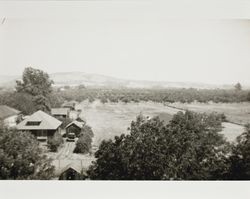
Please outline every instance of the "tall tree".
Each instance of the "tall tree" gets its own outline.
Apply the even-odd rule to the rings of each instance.
[[[39,110],[47,111],[47,113],[50,109],[50,103],[49,99],[51,99],[50,96],[52,92],[52,86],[53,82],[54,81],[50,80],[49,75],[45,72],[41,70],[28,67],[29,68],[25,68],[24,73],[23,71],[22,81],[16,81],[16,89],[17,93],[23,93],[32,97],[33,104],[35,104],[34,109]]]
[[[26,67],[23,73],[22,80],[23,81],[16,81],[17,84],[16,87],[17,92],[24,92],[29,94],[33,96],[41,95],[46,97],[47,96],[52,92],[52,86],[53,82],[54,81],[50,80],[49,75],[45,72],[41,70],[32,68],[33,67]]]

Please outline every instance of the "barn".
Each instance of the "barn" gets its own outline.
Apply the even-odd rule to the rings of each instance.
[[[69,133],[73,133],[77,136],[79,136],[83,127],[84,127],[85,123],[86,122],[81,122],[76,120],[72,122],[67,125],[65,129],[66,129],[66,133],[68,134]]]

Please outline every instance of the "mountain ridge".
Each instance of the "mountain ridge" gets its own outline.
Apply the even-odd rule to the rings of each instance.
[[[93,73],[79,72],[58,72],[49,74],[51,79],[55,82],[54,87],[65,86],[75,86],[83,84],[88,87],[100,87],[123,88],[186,88],[209,89],[214,89],[218,88],[225,89],[229,89],[233,88],[233,85],[225,85],[213,84],[194,82],[181,82],[161,81],[139,80],[125,79],[104,75],[97,74]],[[17,76],[0,75],[0,86],[3,87],[14,88],[16,79],[21,79],[21,75]]]

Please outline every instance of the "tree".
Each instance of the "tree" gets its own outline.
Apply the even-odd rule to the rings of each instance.
[[[249,124],[245,126],[245,132],[241,135],[237,137],[237,141],[236,145],[233,146],[232,154],[230,158],[231,162],[230,172],[229,173],[229,177],[227,177],[231,180],[250,180],[250,124]]]
[[[29,94],[25,93],[21,93],[15,92],[13,93],[11,93],[8,97],[8,102],[7,100],[5,104],[10,105],[8,106],[13,107],[20,111],[24,114],[29,114],[27,115],[34,113],[37,109],[36,110],[36,105],[34,99],[34,97]]]
[[[26,67],[23,73],[22,80],[23,81],[16,81],[16,88],[17,92],[24,92],[29,94],[33,96],[41,95],[46,97],[47,96],[52,92],[52,86],[53,82],[54,81],[50,80],[49,75],[45,72],[41,70],[32,68],[33,67]]]
[[[35,104],[34,107],[37,110],[42,110],[46,112],[50,112],[50,103],[49,99],[50,95],[52,92],[52,86],[53,82],[54,81],[50,80],[49,75],[45,72],[41,70],[28,67],[29,68],[25,68],[24,73],[23,71],[22,81],[16,81],[16,89],[17,93],[23,93],[23,94],[32,96],[33,103]]]
[[[87,153],[91,152],[92,144],[92,139],[94,135],[92,130],[90,126],[86,125],[82,128],[81,133],[78,140],[77,141],[76,146],[74,150],[74,153]]]
[[[52,152],[56,152],[58,151],[58,147],[63,143],[63,138],[60,133],[56,132],[53,136],[53,137],[48,139],[48,147]]]
[[[247,97],[247,101],[250,101],[250,92],[248,92]]]
[[[49,100],[44,96],[42,95],[38,95],[34,97],[33,96],[33,101],[35,104],[36,110],[41,110],[45,112],[50,112],[51,108]]]
[[[95,137],[94,136],[94,134],[91,127],[88,125],[84,125],[81,131],[81,136],[82,134],[86,134],[91,138]]]
[[[234,86],[236,91],[241,91],[242,90],[242,86],[239,82]]]
[[[51,165],[51,161],[45,156],[39,146],[38,142],[35,137],[28,132],[19,132],[15,130],[10,130],[6,128],[1,125],[0,130],[0,179],[31,179],[48,180],[54,177],[54,166]]]
[[[85,154],[90,152],[91,151],[91,147],[92,139],[89,135],[85,134],[82,134],[78,139],[76,145],[76,146],[73,152],[76,153],[80,153]]]
[[[228,145],[221,135],[217,133],[221,128],[221,123],[213,123],[210,115],[204,114],[199,114],[187,111],[186,113],[179,112],[173,118],[167,126],[157,117],[149,120],[140,115],[137,119],[131,123],[130,134],[126,135],[116,136],[114,140],[103,141],[95,154],[96,160],[88,170],[88,174],[91,179],[112,180],[168,180],[172,179],[179,180],[193,180],[216,179],[223,179],[228,170],[228,164],[226,156],[228,153]]]

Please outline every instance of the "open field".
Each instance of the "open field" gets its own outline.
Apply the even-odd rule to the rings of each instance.
[[[103,139],[113,139],[115,135],[119,136],[123,133],[128,133],[128,128],[130,125],[131,121],[135,120],[137,116],[141,113],[144,115],[149,117],[158,116],[167,123],[172,117],[175,114],[181,110],[167,106],[160,103],[149,102],[131,103],[108,103],[104,104],[99,101],[95,101],[92,103],[85,101],[79,104],[75,107],[82,110],[81,116],[85,118],[87,122],[92,128],[94,133],[93,147],[95,150]],[[48,152],[47,154],[53,161],[54,166],[56,167],[56,173],[60,174],[63,169],[69,164],[79,168],[86,170],[94,159],[93,153],[92,155],[73,154],[73,151],[75,147],[75,142],[64,142],[64,143],[57,153]],[[246,121],[249,117],[248,113],[250,104],[232,104],[232,106],[229,104],[176,104],[170,104],[182,109],[187,109],[199,112],[210,112],[214,111],[218,112],[225,113],[227,117],[235,122]],[[234,141],[236,137],[242,133],[245,128],[241,125],[234,124],[232,123],[224,122],[222,134],[224,134],[228,141]]]
[[[191,110],[197,112],[205,112],[209,113],[213,112],[224,113],[229,121],[233,123],[244,125],[248,123],[250,123],[250,103],[244,102],[246,103],[189,103],[191,104],[184,103],[186,104],[180,103],[174,103],[170,105],[178,108]]]
[[[173,109],[163,105],[164,104],[150,102],[130,103],[124,104],[126,103],[110,103],[102,104],[99,100],[92,103],[84,102],[80,103],[77,108],[82,109],[82,116],[86,119],[87,123],[91,126],[95,135],[93,140],[94,145],[99,145],[103,139],[111,139],[115,137],[113,136],[120,135],[123,133],[128,133],[127,129],[130,125],[131,121],[135,120],[137,116],[141,113],[146,116],[150,116],[150,117],[159,115],[167,121],[171,119],[173,114],[177,113],[178,110]]]
[[[152,117],[153,116],[160,116],[161,119],[167,122],[171,119],[173,115],[179,111],[178,109],[172,108],[164,105],[160,103],[149,102],[131,103],[110,103],[102,104],[99,100],[92,103],[84,102],[80,103],[77,108],[82,109],[82,116],[86,119],[87,123],[91,126],[95,135],[93,143],[94,145],[98,146],[103,139],[110,139],[114,138],[114,136],[128,133],[127,129],[130,125],[131,121],[136,119],[136,116],[141,113],[144,115]],[[242,118],[242,120],[247,121],[247,114],[243,111],[247,105],[246,104],[241,107],[241,104],[232,104],[233,110],[229,110],[230,104],[220,106],[217,104],[218,109],[209,109],[210,106],[201,110],[197,109],[192,109],[190,110],[201,112],[210,112],[221,109],[221,112],[225,111],[228,118]],[[229,123],[223,123],[224,128],[222,132],[229,141],[233,141],[236,137],[242,133],[244,129],[243,126]],[[241,111],[235,112],[233,111],[237,106]],[[248,104],[249,109],[250,108],[250,104]]]

